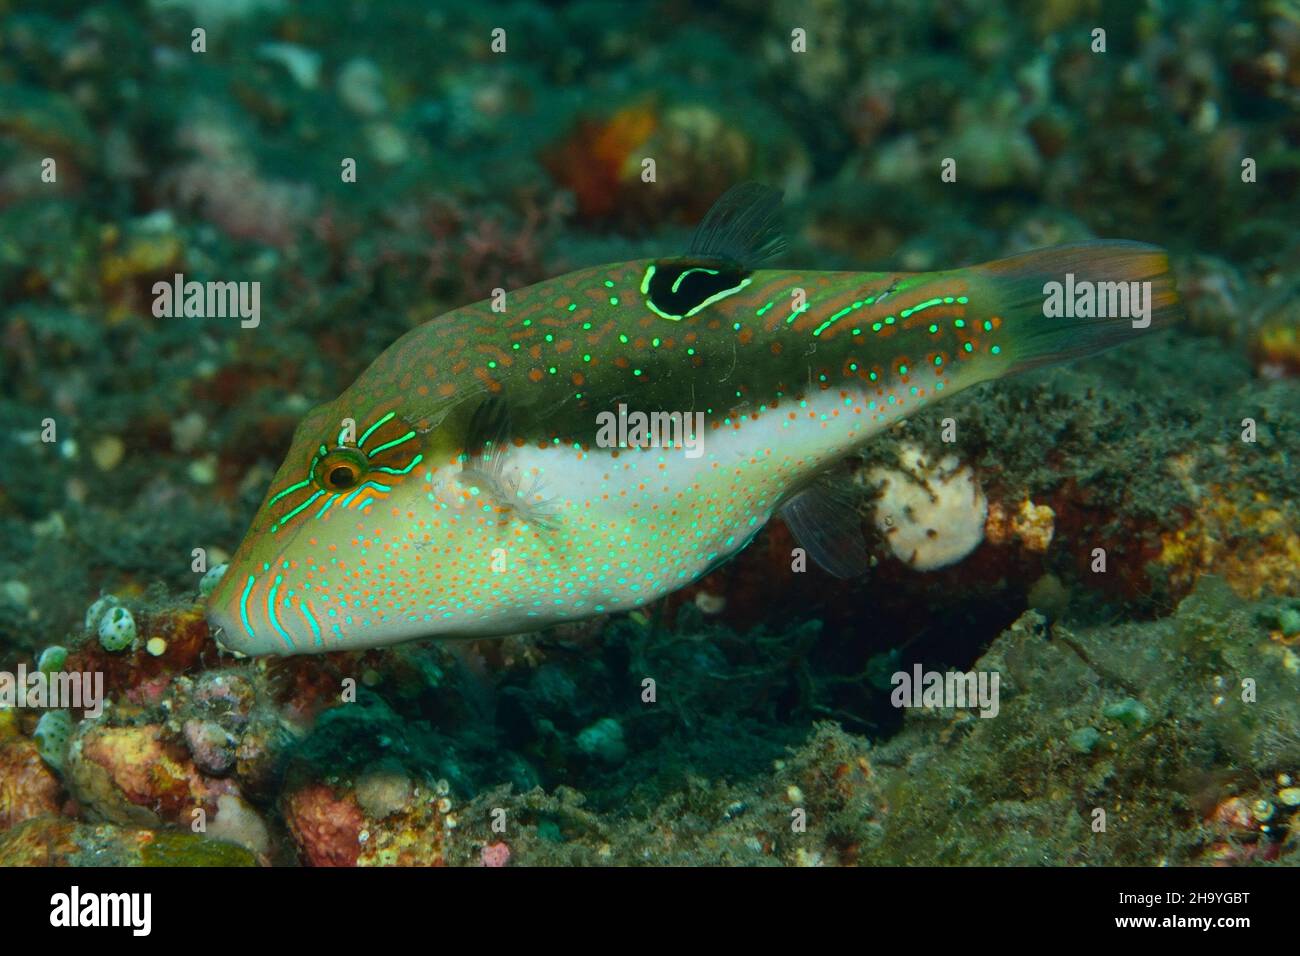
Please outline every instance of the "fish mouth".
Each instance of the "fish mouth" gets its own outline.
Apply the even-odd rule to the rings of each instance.
[[[258,616],[258,606],[251,593],[262,581],[260,575],[253,575],[242,569],[247,565],[236,566],[231,564],[217,588],[210,596],[204,613],[217,646],[224,651],[246,655],[266,653],[274,644],[263,630],[263,623]]]
[[[226,635],[224,626],[220,625],[211,625],[211,635],[219,651],[242,657],[243,653],[230,645],[225,639]]]
[[[304,528],[300,526],[282,529],[277,549],[271,555],[254,545],[265,536],[269,536],[264,516],[259,513],[230,561],[224,574],[208,600],[205,615],[218,646],[223,650],[248,656],[299,652],[298,642],[306,637],[293,619],[282,619],[278,604],[273,609],[269,600],[276,592],[275,578]]]
[[[206,617],[214,641],[220,650],[231,653],[244,654],[248,642],[240,627],[238,620],[230,613],[229,608],[211,603],[206,610]]]

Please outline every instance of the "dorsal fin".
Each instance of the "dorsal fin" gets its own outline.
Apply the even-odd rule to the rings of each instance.
[[[746,270],[752,270],[760,263],[783,252],[787,248],[781,225],[782,192],[773,188],[756,182],[745,182],[732,187],[716,201],[696,228],[689,250],[690,257],[721,259],[729,261]]]

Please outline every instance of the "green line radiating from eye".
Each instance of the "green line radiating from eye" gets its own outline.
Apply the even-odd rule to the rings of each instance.
[[[357,448],[363,448],[365,443],[374,432],[383,425],[395,417],[395,412],[390,411],[369,427],[360,438],[357,443]]]
[[[368,452],[366,457],[372,458],[386,450],[401,444],[415,437],[416,433],[412,430],[401,437],[386,443]]]

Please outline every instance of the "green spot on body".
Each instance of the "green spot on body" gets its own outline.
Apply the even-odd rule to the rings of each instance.
[[[813,335],[818,336],[835,322],[849,313],[855,306],[848,306],[836,313],[814,330]]]
[[[791,324],[796,321],[797,317],[804,312],[808,310],[811,306],[811,302],[805,302],[803,305],[797,308],[792,308],[791,315],[786,319],[787,324]],[[741,285],[748,283],[748,280]]]

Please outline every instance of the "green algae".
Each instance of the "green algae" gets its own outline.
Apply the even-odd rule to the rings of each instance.
[[[246,848],[230,843],[202,838],[194,834],[166,831],[157,831],[153,839],[140,849],[141,865],[149,867],[248,867],[257,865],[256,856]]]
[[[1101,733],[1091,726],[1078,729],[1071,733],[1068,739],[1071,748],[1082,754],[1090,754],[1101,740]]]

